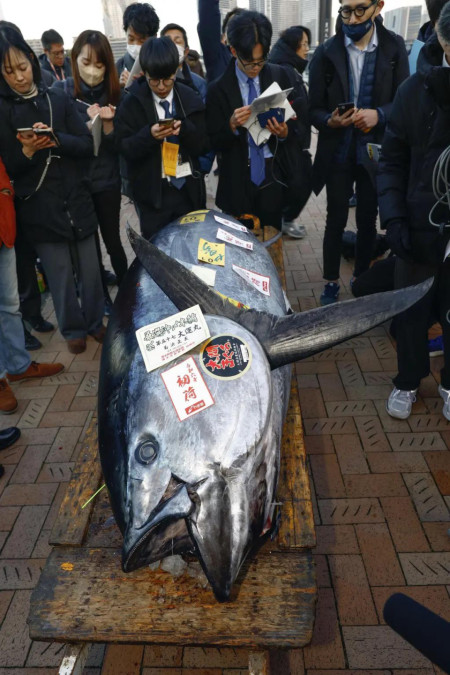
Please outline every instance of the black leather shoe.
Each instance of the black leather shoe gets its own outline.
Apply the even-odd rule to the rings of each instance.
[[[108,270],[104,270],[103,274],[102,274],[104,282],[109,286],[112,286],[117,285],[117,279],[116,275],[112,272]]]
[[[41,348],[43,344],[24,327],[25,345],[26,350],[29,351],[33,351]]]
[[[16,427],[11,427],[0,431],[0,450],[6,449],[18,440],[21,434],[20,429]]]
[[[47,333],[53,331],[55,327],[52,323],[46,320],[41,316],[36,319],[28,320],[33,329],[38,332]]]

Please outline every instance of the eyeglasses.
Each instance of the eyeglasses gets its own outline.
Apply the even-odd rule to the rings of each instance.
[[[163,78],[157,79],[148,77],[147,80],[151,86],[157,87],[162,82],[165,87],[169,87],[170,86],[175,82],[175,78],[167,78],[161,79]]]
[[[63,56],[65,53],[65,49],[60,49],[62,50],[54,51],[50,51],[49,53],[54,56]]]
[[[300,47],[308,48],[309,50],[309,42],[307,41],[305,41],[300,43]]]
[[[373,5],[378,4],[378,0],[372,0],[371,4],[364,6],[365,5],[360,5],[352,9],[352,8],[346,6],[342,7],[338,10],[338,14],[342,17],[341,18],[346,20],[351,18],[353,12],[357,18],[362,18],[368,9]]]
[[[262,61],[258,61],[247,63],[242,60],[240,56],[236,56],[242,65],[244,69],[244,70],[249,71],[255,68],[262,68],[266,62],[267,60],[265,57]]]

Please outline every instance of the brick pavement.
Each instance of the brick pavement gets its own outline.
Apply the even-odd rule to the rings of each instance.
[[[318,542],[315,554],[319,589],[315,629],[311,646],[276,656],[277,672],[295,675],[429,675],[440,672],[388,628],[382,618],[382,605],[392,593],[400,590],[450,620],[450,538],[446,532],[450,526],[450,426],[441,415],[437,387],[442,358],[432,359],[432,373],[423,383],[409,421],[392,420],[384,411],[384,402],[391,389],[390,380],[396,368],[395,351],[386,328],[382,327],[296,365],[313,493]],[[23,430],[20,442],[0,454],[6,470],[0,484],[0,675],[38,675],[56,673],[62,657],[62,645],[30,642],[26,622],[30,595],[49,552],[48,537],[96,401],[100,347],[90,338],[85,354],[70,356],[59,334],[39,335],[45,347],[32,355],[39,360],[64,361],[66,372],[51,379],[13,385],[20,405],[16,414],[0,417],[0,429],[16,423]],[[242,675],[248,671],[246,650],[124,646],[95,646],[91,652],[85,674],[132,675]],[[309,236],[301,241],[285,239],[284,246],[289,299],[297,312],[316,307],[322,287],[320,266],[325,210],[323,195],[312,199],[302,215]],[[352,268],[347,262],[341,268],[342,299],[347,297]],[[123,220],[135,220],[130,207],[124,207]],[[52,303],[47,303],[44,314],[52,319]]]

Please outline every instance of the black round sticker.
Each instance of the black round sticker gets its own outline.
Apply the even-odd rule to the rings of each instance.
[[[241,377],[250,368],[251,362],[251,350],[247,343],[241,339],[237,337],[229,335],[222,335],[211,338],[204,346],[201,352],[201,363],[204,370],[210,375],[218,378],[235,379]]]

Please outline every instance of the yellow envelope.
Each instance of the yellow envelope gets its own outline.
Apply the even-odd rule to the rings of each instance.
[[[215,242],[210,242],[200,237],[198,249],[198,260],[215,265],[224,266],[225,264],[225,244],[219,244]]]
[[[180,224],[188,224],[200,222],[204,222],[206,217],[206,212],[193,212],[188,214],[180,220]]]
[[[171,176],[176,177],[176,172],[178,164],[178,159],[179,145],[177,144],[164,141],[162,145],[162,155],[164,172],[167,176]]]

